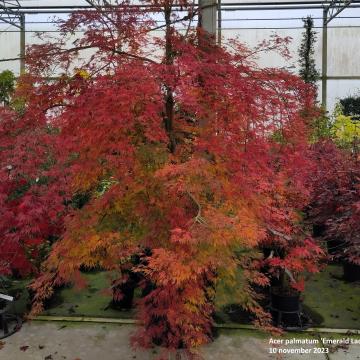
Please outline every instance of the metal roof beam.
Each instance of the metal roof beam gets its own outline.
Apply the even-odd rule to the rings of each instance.
[[[233,4],[222,4],[222,11],[237,11],[242,10],[251,11],[268,10],[266,11],[277,10],[315,10],[324,9],[324,4],[313,5],[309,6],[301,5],[287,6],[289,5],[265,6],[261,6],[257,5],[253,6],[246,6],[246,7]],[[75,12],[81,10],[91,10],[93,7],[88,6],[84,7],[63,7],[37,7],[36,8],[22,7],[20,11],[21,13],[34,15],[35,14],[67,14]],[[352,1],[350,7],[353,8],[360,8],[360,2]],[[133,7],[146,8],[146,5],[138,6],[133,4]],[[0,17],[3,12],[0,6]],[[102,10],[105,12],[107,10]]]
[[[22,15],[19,11],[21,6],[20,5],[18,0],[0,0],[0,21],[2,21],[18,28],[20,28],[19,21]]]
[[[222,11],[255,10],[292,10],[309,9],[327,9],[329,14],[327,22],[329,22],[348,6],[350,6],[355,8],[360,7],[360,0],[330,1],[304,1],[300,0],[276,2],[266,2],[260,3],[255,1],[226,3],[226,0],[222,2]],[[0,17],[6,22],[10,21],[13,26],[13,19],[9,19],[8,14],[13,14],[18,16],[19,12],[27,14],[31,14],[44,13],[48,14],[63,13],[71,13],[75,11],[89,9],[102,9],[105,13],[107,8],[114,6],[111,1],[103,0],[84,0],[88,5],[66,6],[57,5],[45,6],[20,6],[18,0],[0,0]],[[143,4],[141,5],[129,5],[135,7],[146,8],[148,4]],[[195,5],[199,5],[197,0]]]
[[[348,0],[342,1],[332,0],[329,5],[325,8],[327,12],[327,17],[325,20],[325,25],[326,25],[338,15],[346,8],[352,3],[352,0]]]

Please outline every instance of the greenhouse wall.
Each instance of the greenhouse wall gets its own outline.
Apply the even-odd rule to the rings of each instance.
[[[322,10],[293,10],[259,11],[223,11],[222,18],[222,26],[221,30],[224,46],[228,39],[237,37],[251,47],[275,33],[282,37],[292,37],[289,49],[292,56],[291,60],[285,60],[279,55],[275,53],[263,53],[259,55],[259,62],[261,66],[284,67],[293,72],[297,72],[297,54],[303,31],[301,18],[306,16],[308,11],[313,16],[318,38],[316,44],[316,58],[317,68],[321,73],[322,53]],[[359,24],[360,8],[347,9],[341,13],[341,17],[335,19],[329,24],[328,33],[328,78],[328,108],[331,112],[337,98],[356,93],[360,87],[360,63],[354,50],[360,48],[360,28]],[[55,25],[51,22],[53,18],[46,14],[28,14],[26,18],[26,45],[43,42],[37,36],[35,30],[42,31],[56,38],[57,34]],[[1,22],[0,27],[0,59],[19,57],[20,47],[20,35],[18,29]],[[9,61],[0,63],[0,70],[9,69],[19,75],[20,61]],[[84,5],[84,1],[78,0],[75,4]],[[319,99],[321,99],[321,86],[319,82]],[[32,0],[31,4],[37,5],[36,0]],[[226,0],[225,4],[230,4],[232,0]],[[65,19],[66,15],[57,15]],[[338,80],[332,77],[344,77]],[[75,3],[69,0],[66,4]],[[266,3],[269,1],[261,1],[260,3]],[[74,64],[75,68],[80,64]],[[162,32],[156,33],[161,36]]]

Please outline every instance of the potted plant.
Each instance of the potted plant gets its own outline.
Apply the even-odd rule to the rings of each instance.
[[[333,143],[329,142],[317,143],[314,149],[314,153],[317,160],[317,169],[314,174],[313,187],[313,201],[308,210],[308,214],[309,220],[316,229],[316,225],[320,223],[323,224],[323,229],[319,235],[319,239],[328,245],[328,252],[332,257],[333,260],[339,261],[343,264],[344,270],[344,279],[348,281],[355,281],[360,280],[360,171],[360,165],[358,157],[358,149],[355,143],[351,153],[346,149],[340,149]]]
[[[329,230],[326,234],[326,238],[333,238],[340,237],[343,241],[343,245],[334,251],[334,258],[340,260],[343,266],[344,279],[351,282],[356,281],[360,281],[360,201],[356,201],[355,199],[348,199],[338,211],[327,222]],[[358,190],[357,197],[359,197],[360,193]]]
[[[267,248],[273,247],[270,253],[263,261],[263,267],[265,268],[270,279],[270,310],[276,325],[284,328],[299,327],[303,327],[301,316],[301,294],[304,290],[305,279],[309,274],[318,272],[320,268],[320,263],[324,253],[320,246],[310,237],[303,237],[300,233],[294,236],[290,236],[273,229],[268,229],[271,235],[267,240]]]
[[[113,295],[112,303],[112,307],[121,310],[129,310],[132,308],[134,296],[135,289],[138,284],[138,279],[135,273],[130,269],[122,271],[124,272],[121,278],[113,281],[111,287]]]
[[[346,187],[341,188],[335,196],[337,205],[336,209],[327,220],[327,230],[324,237],[326,239],[341,239],[342,245],[335,249],[334,258],[339,260],[343,263],[344,277],[345,281],[360,281],[360,193],[360,162],[353,158],[347,171],[348,183]]]
[[[113,307],[120,310],[129,310],[132,308],[133,304],[135,289],[140,287],[142,290],[141,295],[145,296],[152,290],[152,285],[143,278],[142,274],[138,271],[134,271],[134,267],[144,265],[146,264],[146,257],[151,255],[151,249],[147,248],[139,248],[139,251],[131,256],[128,262],[122,264],[120,268],[121,276],[117,279],[113,280],[111,287],[113,296],[112,303]]]

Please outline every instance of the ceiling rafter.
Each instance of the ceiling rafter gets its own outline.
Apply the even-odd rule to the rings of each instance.
[[[332,0],[329,5],[327,5],[325,9],[326,9],[327,13],[327,17],[325,20],[325,25],[326,25],[338,15],[346,8],[352,3],[352,0],[339,1],[337,0]]]
[[[17,0],[0,0],[0,21],[2,21],[18,28],[21,28],[19,21],[23,15],[22,15],[20,11],[21,7],[19,1]]]

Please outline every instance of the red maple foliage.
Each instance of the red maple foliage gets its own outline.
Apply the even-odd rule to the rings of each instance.
[[[1,249],[0,268],[0,274],[8,274],[15,272],[21,275],[39,271],[41,261],[47,254],[49,246],[62,233],[62,215],[64,211],[65,187],[64,178],[55,177],[53,170],[53,136],[45,124],[45,117],[38,116],[35,122],[33,117],[19,116],[9,109],[2,108],[0,112],[0,150],[1,154],[0,165],[0,230],[1,236],[0,245]]]
[[[5,172],[1,199],[15,214],[0,226],[12,234],[11,224],[28,193],[33,195],[29,207],[32,216],[38,216],[46,228],[37,230],[37,217],[29,221],[31,229],[42,242],[51,235],[61,233],[50,226],[55,225],[63,231],[43,266],[43,272],[32,285],[35,295],[34,313],[42,310],[42,301],[49,297],[57,285],[80,281],[82,267],[96,267],[128,274],[129,269],[140,277],[147,291],[137,304],[139,317],[144,324],[134,341],[142,346],[151,346],[154,342],[171,349],[195,347],[211,340],[212,315],[217,284],[221,281],[233,286],[233,294],[243,307],[256,315],[258,323],[264,327],[270,326],[270,316],[259,304],[254,285],[267,285],[269,280],[258,270],[259,245],[270,238],[282,242],[299,231],[300,210],[308,203],[310,193],[306,181],[312,166],[308,143],[308,119],[303,110],[313,106],[313,93],[299,78],[281,69],[259,68],[255,62],[258,51],[278,51],[285,56],[288,39],[272,38],[252,50],[237,41],[231,41],[227,47],[218,47],[198,29],[177,30],[177,24],[192,21],[197,12],[189,2],[148,1],[147,11],[132,7],[125,2],[116,7],[76,13],[61,25],[62,38],[28,48],[28,75],[22,78],[18,95],[27,100],[24,115],[7,114],[3,124],[15,122],[19,129],[10,140],[3,165],[8,165],[10,157],[16,157],[18,173],[28,181],[35,180],[33,185],[13,203],[8,200],[12,189],[21,185]],[[310,266],[315,270],[316,256],[310,260],[311,251],[318,255],[319,249],[310,241],[298,236],[285,261],[292,270]],[[156,37],[152,31],[155,26],[149,17],[149,11],[163,13],[165,37]],[[23,244],[23,226],[18,226],[15,245]],[[183,19],[176,15],[173,5],[180,5],[187,14]],[[55,68],[62,73],[57,80],[49,81],[46,77],[53,74]],[[84,36],[71,42],[71,35],[81,28]],[[80,206],[70,206],[76,198],[85,199]],[[24,157],[15,152],[16,146],[24,147]],[[36,182],[42,176],[47,177],[42,187]],[[235,282],[239,270],[243,276],[240,284]],[[133,257],[143,253],[141,261],[133,262]],[[84,51],[90,52],[86,58],[81,55]]]
[[[329,250],[335,257],[355,264],[360,265],[360,164],[358,154],[339,148],[331,141],[324,141],[314,145],[314,160],[317,165],[312,177],[313,185],[313,195],[311,204],[308,209],[309,219],[315,226],[321,228],[320,238],[329,244]]]

